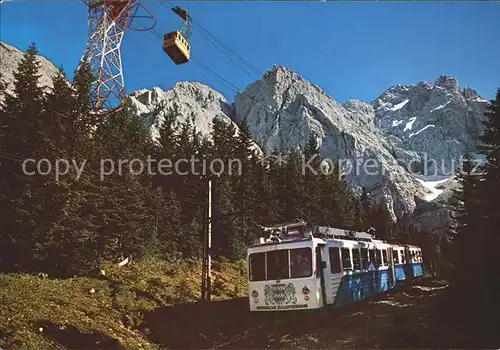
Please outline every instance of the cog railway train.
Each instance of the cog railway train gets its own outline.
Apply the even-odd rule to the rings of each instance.
[[[260,243],[250,246],[247,253],[248,263],[248,290],[250,311],[281,311],[318,309],[328,306],[339,307],[365,299],[393,288],[400,281],[409,280],[423,276],[423,263],[421,247],[407,245],[396,245],[377,240],[367,233],[320,226],[308,228],[306,222],[264,228],[267,237],[260,237]]]

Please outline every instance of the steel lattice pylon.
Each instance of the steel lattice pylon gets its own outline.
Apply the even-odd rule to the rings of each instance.
[[[137,0],[113,0],[109,1],[95,0],[86,0],[89,11],[88,23],[89,27],[89,39],[81,61],[89,64],[93,74],[92,91],[92,105],[96,112],[102,115],[122,108],[126,96],[120,48],[126,29],[145,30],[153,29],[155,22],[154,14]],[[138,18],[145,18],[152,21],[152,25],[138,29],[132,28],[131,24]],[[141,16],[136,13],[141,9],[146,10],[146,15]]]

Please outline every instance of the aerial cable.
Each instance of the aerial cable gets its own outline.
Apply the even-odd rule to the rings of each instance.
[[[224,78],[207,66],[200,61],[193,57],[192,56],[193,61],[199,66],[203,69],[208,72],[212,72],[212,75],[219,78],[220,79],[225,82],[228,87],[232,90],[237,93],[239,92],[240,93],[243,91],[242,90]]]
[[[191,58],[195,64],[196,64],[205,71],[216,79],[219,80],[231,90],[236,93],[242,93],[238,96],[256,105],[260,105],[264,109],[272,113],[276,113],[276,111],[263,104],[264,103],[255,100],[256,95],[252,98],[242,94],[243,90],[239,88],[235,85],[221,76],[216,72],[206,65],[199,60],[191,56]],[[149,32],[154,35],[158,37],[159,39],[163,41],[163,36],[155,30],[150,30]],[[278,112],[292,116],[291,113],[285,110],[282,110]],[[268,81],[264,79],[263,81],[269,88],[271,85]]]
[[[196,64],[205,71],[216,79],[220,80],[223,84],[224,84],[231,90],[236,93],[241,92],[242,92],[242,90],[220,75],[204,64],[199,60],[192,56],[191,57],[191,58],[195,64]],[[153,29],[148,32],[158,37],[159,39],[163,40],[163,36],[157,31]]]
[[[259,105],[266,110],[276,114],[276,111],[274,111],[259,101],[255,102],[254,98],[251,98],[244,95],[242,90],[221,76],[199,60],[191,56],[192,60],[199,66],[209,74],[222,82],[231,90],[236,93],[241,93],[240,96],[248,101]],[[163,40],[163,38],[160,33],[156,33],[150,30],[149,32]],[[281,109],[280,113],[284,113],[290,115],[291,113]],[[269,86],[271,85],[268,82],[264,80],[265,84]]]
[[[209,40],[213,42],[218,50],[229,58],[237,65],[249,75],[253,77],[247,70],[246,68],[241,66],[238,62],[236,62],[232,56],[231,56],[226,52],[231,52],[239,61],[249,69],[254,71],[259,78],[263,76],[264,74],[254,66],[247,61],[238,54],[236,52],[226,45],[216,37],[206,28],[202,25],[196,21],[190,15],[190,21],[196,26],[200,29],[201,34],[205,36]],[[167,7],[167,1],[163,0],[160,0],[163,5]]]
[[[254,66],[244,59],[230,48],[214,36],[210,31],[194,20],[192,20],[194,25],[196,25],[201,31],[202,35],[203,35],[210,38],[235,56],[246,66],[250,69],[254,71],[259,78],[263,76],[265,74],[259,70]],[[227,57],[231,58],[230,56]]]
[[[256,77],[243,66],[231,56],[227,54],[227,52],[223,50],[218,44],[214,45],[219,51],[225,55],[246,73],[252,78]],[[201,34],[207,38],[208,40],[212,40],[210,38],[205,32],[201,31]]]

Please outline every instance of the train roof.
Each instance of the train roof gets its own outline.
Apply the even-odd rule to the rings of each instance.
[[[311,228],[307,227],[307,223],[303,221],[296,223],[288,223],[260,226],[262,233],[260,237],[260,242],[252,245],[249,248],[280,244],[305,242],[309,240],[318,240],[326,243],[334,241],[345,242],[367,242],[379,244],[389,244],[381,240],[375,239],[373,235],[369,233],[324,226],[314,226]]]
[[[374,240],[372,235],[368,233],[364,232],[359,232],[351,230],[347,230],[341,229],[322,226],[315,226],[313,229],[313,235],[315,236],[328,238],[339,239],[354,240],[371,242],[377,240]]]

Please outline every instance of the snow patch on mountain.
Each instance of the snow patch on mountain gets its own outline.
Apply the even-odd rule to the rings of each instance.
[[[415,121],[418,118],[414,117],[409,119],[411,120],[408,123],[407,122],[403,131],[410,130],[412,130],[413,125]]]
[[[419,134],[423,131],[431,127],[435,127],[435,125],[428,125],[426,126],[420,130],[415,133],[411,133],[409,136],[411,139],[411,137]]]
[[[446,104],[440,105],[430,110],[431,113],[437,110],[442,109],[448,105],[451,101],[447,101],[449,102],[444,103]]]
[[[393,111],[396,111],[404,107],[409,101],[409,99],[406,99],[406,100],[400,103],[399,103],[389,110]]]
[[[430,192],[429,194],[424,197],[424,200],[428,201],[432,201],[436,199],[437,197],[443,193],[444,189],[440,188],[440,185],[447,182],[453,178],[454,177],[449,177],[451,178],[447,178],[439,180],[432,181],[426,180],[420,178],[416,178],[417,181]]]

